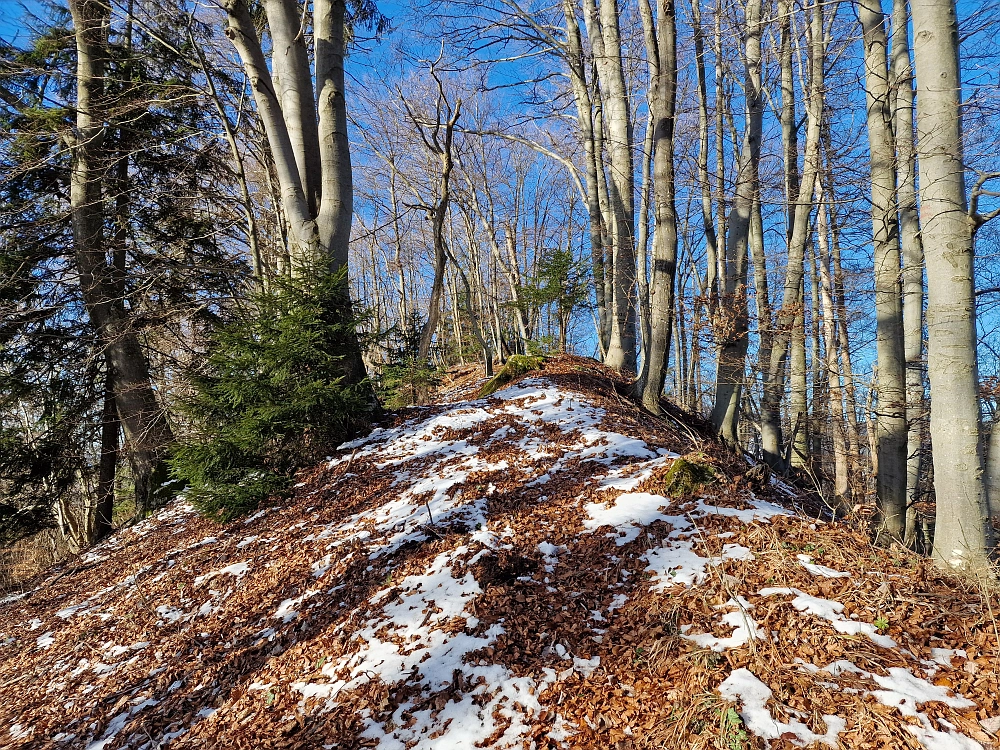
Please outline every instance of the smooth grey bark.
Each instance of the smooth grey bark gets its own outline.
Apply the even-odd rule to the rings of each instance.
[[[646,355],[636,391],[645,408],[656,414],[661,413],[660,398],[664,385],[670,349],[673,317],[678,240],[675,198],[674,144],[677,90],[677,47],[676,10],[674,0],[657,0],[655,26],[648,2],[644,1],[643,18],[651,80],[649,105],[652,126],[654,210],[654,235],[650,305],[649,343],[645,348]]]
[[[798,151],[795,85],[792,52],[791,28],[793,17],[793,5],[791,0],[779,0],[777,9],[779,30],[779,59],[781,102],[779,117],[781,128],[783,163],[783,183],[786,206],[786,223],[785,232],[786,246],[790,245],[795,216],[795,198],[799,189]],[[773,318],[769,316],[769,320],[759,323],[768,327],[766,349],[761,351],[762,398],[760,408],[761,444],[764,460],[774,468],[783,467],[781,418],[780,409],[782,393],[772,383],[770,358],[773,352]],[[763,273],[766,281],[766,266],[758,274]]]
[[[788,241],[788,255],[781,307],[776,311],[773,342],[768,374],[764,384],[761,407],[762,421],[762,451],[765,462],[777,470],[785,470],[785,458],[782,454],[779,423],[765,423],[765,415],[778,416],[784,393],[786,363],[793,330],[801,313],[803,300],[802,289],[804,274],[804,251],[811,234],[810,217],[813,205],[813,196],[820,165],[820,139],[823,113],[826,42],[823,29],[823,6],[820,0],[814,0],[810,9],[809,32],[809,78],[807,99],[806,136],[801,182],[798,187],[792,214],[792,228]]]
[[[762,135],[763,101],[761,82],[761,42],[762,32],[760,0],[749,0],[745,12],[746,41],[744,55],[745,75],[744,90],[747,112],[747,123],[738,159],[735,190],[726,239],[725,274],[716,325],[717,349],[716,397],[712,415],[712,422],[721,439],[733,448],[739,446],[739,427],[749,330],[747,284],[750,239],[754,205],[758,192],[758,169]]]
[[[302,17],[297,0],[265,0],[264,5],[272,41],[272,74],[276,84],[282,112],[294,155],[301,186],[306,198],[310,212],[316,213],[319,205],[321,185],[320,151],[312,76],[304,34],[299,31]]]
[[[849,466],[849,475],[858,478],[863,474],[862,466],[860,434],[856,408],[857,401],[850,344],[844,286],[844,276],[841,260],[839,216],[835,204],[831,203],[828,207],[830,218],[830,234],[831,242],[834,304],[837,321],[837,340],[840,356],[840,372],[843,382],[847,423],[847,431]],[[852,494],[856,483],[852,482]]]
[[[280,101],[252,18],[244,0],[227,0],[225,7],[228,19],[227,34],[242,60],[271,152],[283,211],[288,225],[291,260],[296,274],[302,274],[315,263],[321,250],[319,233],[315,215],[310,212],[295,158],[294,148],[283,118]]]
[[[710,182],[708,165],[709,153],[708,109],[707,79],[705,65],[705,52],[704,37],[702,29],[700,3],[696,1],[691,3],[692,13],[692,27],[695,49],[695,63],[697,80],[698,124],[699,145],[697,158],[699,183],[701,195],[701,209],[706,248],[707,288],[713,290],[716,286],[716,276],[718,268],[718,243],[713,216],[712,186]]]
[[[894,94],[894,130],[896,150],[897,180],[896,200],[898,211],[902,266],[903,331],[906,378],[907,463],[906,468],[906,516],[904,542],[908,547],[914,547],[917,531],[917,517],[914,505],[919,499],[919,480],[921,468],[921,422],[924,410],[923,343],[923,249],[918,218],[916,188],[916,164],[913,131],[914,92],[908,28],[907,0],[893,0],[891,43],[892,74]]]
[[[348,129],[345,87],[344,60],[346,52],[346,5],[344,0],[317,0],[313,5],[315,46],[316,92],[321,173],[321,199],[316,222],[324,258],[334,272],[348,269],[348,253],[353,217],[353,176]]]
[[[636,374],[636,276],[634,199],[633,128],[623,65],[617,0],[602,0],[598,10],[594,0],[583,0],[584,18],[603,97],[603,114],[607,127],[605,138],[610,163],[609,200],[613,215],[612,232],[614,278],[610,341],[605,362],[618,371]]]
[[[158,483],[166,478],[163,458],[174,436],[154,393],[146,357],[126,311],[116,269],[108,262],[105,245],[103,208],[104,200],[103,181],[107,173],[105,91],[104,82],[110,8],[99,0],[72,0],[70,7],[74,25],[77,56],[77,92],[75,129],[64,136],[71,153],[70,200],[74,249],[83,300],[110,368],[114,386],[114,401],[124,434],[135,485],[136,508],[141,515],[153,506]]]
[[[826,205],[826,195],[821,186],[817,218],[818,259],[824,348],[823,359],[829,394],[829,413],[831,417],[828,421],[833,446],[834,460],[834,506],[849,509],[850,500],[849,464],[844,426],[840,416],[844,411],[843,392],[838,364],[837,322],[834,305],[834,287],[830,269],[831,257],[830,251],[828,209]]]
[[[764,378],[768,370],[771,355],[773,331],[772,326],[773,315],[770,300],[762,211],[759,191],[754,201],[749,248],[751,262],[753,266],[754,290],[754,298],[758,337],[757,356],[757,369]]]
[[[283,98],[285,84],[278,81],[279,95],[246,0],[224,0],[228,23],[226,32],[241,58],[263,126],[277,176],[281,208],[288,226],[291,275],[307,279],[317,272],[342,274],[342,300],[338,312],[346,321],[353,317],[349,288],[348,252],[353,216],[353,181],[347,125],[344,67],[346,48],[346,6],[344,0],[316,0],[312,7],[316,98],[300,89]],[[284,0],[268,0],[271,37],[289,42],[274,49],[281,61],[271,60],[275,71],[294,81],[309,73],[302,68],[302,52],[298,44],[301,19]],[[367,375],[356,336],[346,333],[343,344],[345,376],[348,382],[358,383]],[[319,174],[319,207],[309,195],[315,192],[310,175]],[[318,137],[318,156],[310,145],[313,129]],[[305,169],[300,168],[299,160],[305,160]]]
[[[930,432],[932,441],[935,495],[937,504],[933,556],[940,564],[953,570],[979,574],[988,570],[989,556],[994,544],[984,483],[976,351],[976,317],[974,276],[973,223],[968,211],[964,170],[960,105],[962,89],[959,56],[958,26],[954,0],[910,0],[914,31],[914,57],[917,87],[916,126],[921,199],[920,219],[927,271],[928,370],[931,398]]]
[[[608,350],[610,332],[609,301],[605,296],[604,259],[605,248],[604,241],[605,231],[598,184],[598,170],[600,166],[600,156],[596,147],[594,129],[594,111],[587,80],[581,35],[574,0],[563,0],[563,10],[566,28],[566,56],[584,153],[584,165],[589,234],[591,249],[591,267],[594,283],[599,325],[600,348],[602,352]]]
[[[907,471],[906,466],[907,429],[906,424],[906,380],[903,342],[902,291],[900,285],[900,255],[899,232],[895,193],[896,186],[895,145],[892,131],[894,107],[890,91],[885,20],[879,0],[859,0],[858,9],[863,35],[873,234],[875,292],[878,413],[874,424],[878,465],[876,488],[878,514],[875,520],[879,532],[902,542],[905,534]]]
[[[809,450],[808,385],[806,348],[804,274],[798,293],[799,303],[792,323],[789,347],[789,380],[788,423],[790,432],[786,449],[786,463],[793,467],[803,469],[809,465]],[[811,254],[808,241],[803,249],[802,263],[804,268],[807,254]]]
[[[641,372],[645,372],[650,336],[651,321],[650,304],[649,243],[649,222],[652,172],[654,119],[651,107],[646,119],[641,156],[640,173],[640,202],[636,248],[637,267],[639,342],[639,356],[642,363],[638,383],[643,379]],[[649,6],[648,0],[641,0],[641,5]],[[652,101],[651,94],[647,100]]]

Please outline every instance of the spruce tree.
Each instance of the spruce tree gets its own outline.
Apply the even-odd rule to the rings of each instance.
[[[190,434],[176,446],[171,461],[173,476],[188,485],[186,497],[205,514],[223,522],[252,511],[271,496],[281,496],[290,489],[294,471],[324,458],[341,442],[364,427],[375,406],[368,383],[353,384],[349,377],[355,323],[343,317],[343,274],[322,276],[318,282],[275,280],[266,291],[254,292],[248,305],[212,333],[207,355],[191,375],[192,393],[181,408],[193,425]]]

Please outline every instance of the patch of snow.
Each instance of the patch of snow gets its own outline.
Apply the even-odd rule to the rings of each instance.
[[[47,649],[53,645],[55,641],[55,639],[53,635],[54,631],[47,631],[47,632],[36,638],[36,643],[39,648]]]
[[[171,624],[183,618],[185,614],[184,610],[168,605],[159,605],[154,609],[160,618],[157,625]],[[126,649],[126,647],[115,647]]]
[[[450,687],[459,675],[466,688],[434,708],[414,708],[423,701],[419,695],[399,705],[387,727],[368,718],[362,736],[377,741],[380,747],[436,748],[473,747],[502,730],[499,736],[493,738],[492,748],[519,746],[531,727],[526,718],[541,710],[534,679],[514,676],[504,665],[468,661],[467,655],[490,645],[503,631],[502,624],[494,624],[478,637],[464,632],[447,633],[440,628],[455,618],[471,618],[468,607],[481,590],[470,571],[459,576],[454,568],[461,549],[440,554],[423,574],[409,576],[394,586],[397,596],[381,607],[383,612],[352,637],[360,649],[324,666],[321,671],[332,680],[328,683],[293,683],[293,687],[305,697],[325,699],[328,709],[336,705],[340,694],[377,678],[390,685],[404,681],[419,688],[418,693],[433,694]],[[392,634],[392,641],[381,640],[386,633]],[[581,669],[591,667],[589,660]],[[413,718],[403,719],[404,712]]]
[[[544,567],[546,572],[550,573],[554,571],[554,567],[558,562],[558,556],[560,549],[565,549],[565,546],[558,546],[548,542],[540,542],[537,548],[542,555],[544,560]]]
[[[700,584],[705,578],[707,566],[711,561],[694,553],[692,542],[678,541],[647,552],[643,558],[650,563],[645,570],[652,572],[654,579],[653,590],[659,592],[678,584],[688,586]]]
[[[877,628],[872,624],[850,620],[842,616],[844,605],[838,602],[809,595],[795,588],[774,587],[761,590],[759,594],[763,596],[786,595],[791,595],[795,596],[791,603],[797,610],[817,616],[830,622],[837,632],[851,635],[866,634],[876,645],[890,649],[898,647],[896,642],[891,638],[879,634]]]
[[[905,716],[917,717],[918,713],[916,709],[917,705],[928,702],[939,702],[954,708],[970,708],[976,705],[962,696],[949,695],[947,688],[933,684],[914,675],[904,668],[888,668],[888,676],[871,675],[872,679],[884,689],[872,691],[872,695],[883,705],[896,708]]]
[[[9,734],[13,740],[19,740],[27,737],[33,732],[32,728],[24,727],[19,723],[15,723],[9,727]]]
[[[636,539],[645,527],[658,520],[662,520],[672,524],[675,532],[688,530],[692,527],[690,522],[682,516],[674,516],[662,514],[661,509],[670,505],[670,500],[664,496],[642,492],[630,492],[618,496],[611,505],[604,503],[588,503],[583,507],[588,516],[583,522],[584,529],[588,532],[593,532],[604,526],[610,526],[618,530],[616,545],[622,546]]]
[[[296,607],[308,599],[320,593],[318,590],[304,592],[300,597],[286,599],[282,601],[273,616],[276,619],[280,619],[286,624],[300,615]]]
[[[751,561],[755,559],[752,551],[747,547],[737,544],[724,544],[722,549],[721,558],[715,558],[712,560],[730,560]]]
[[[729,649],[742,647],[754,639],[767,640],[767,633],[758,626],[749,613],[754,607],[742,597],[738,597],[720,605],[716,605],[716,609],[734,609],[721,617],[722,624],[734,629],[732,635],[725,637],[719,637],[709,633],[693,634],[683,633],[682,637],[695,643],[700,646],[716,652],[722,652]]]
[[[249,571],[249,563],[245,562],[241,562],[232,564],[220,569],[201,576],[197,576],[194,580],[194,585],[197,586],[219,575],[232,575],[239,579]]]
[[[801,554],[796,556],[799,562],[807,571],[816,576],[830,578],[849,578],[851,574],[848,572],[837,571],[828,567],[814,563],[812,558],[807,555]]]
[[[838,747],[838,735],[846,728],[846,722],[843,718],[833,715],[824,715],[823,719],[827,726],[826,734],[818,735],[800,721],[793,719],[787,723],[776,721],[765,705],[772,697],[772,691],[745,667],[733,671],[719,687],[719,692],[725,700],[743,704],[739,713],[749,732],[765,740],[772,740],[794,734],[793,744],[804,747],[817,742],[834,748]]]

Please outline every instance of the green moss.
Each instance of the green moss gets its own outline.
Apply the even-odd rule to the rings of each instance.
[[[715,471],[709,464],[686,458],[677,458],[663,477],[662,481],[658,489],[662,495],[677,497],[691,495],[715,480]]]
[[[512,355],[498,372],[480,388],[478,395],[481,398],[491,395],[521,376],[529,372],[542,369],[544,365],[544,357],[539,355]]]

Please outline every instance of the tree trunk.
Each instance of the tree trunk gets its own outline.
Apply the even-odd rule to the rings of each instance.
[[[924,410],[923,347],[923,250],[917,210],[915,153],[913,135],[913,115],[914,99],[908,28],[907,0],[894,0],[892,23],[892,76],[895,90],[894,107],[894,125],[897,172],[896,200],[898,209],[902,260],[903,333],[906,376],[906,417],[907,427],[906,502],[907,506],[904,542],[910,549],[916,545],[917,519],[914,504],[919,500],[919,480],[921,468],[921,422]]]
[[[120,421],[124,431],[134,478],[137,513],[144,514],[154,505],[155,481],[165,479],[164,453],[174,438],[153,390],[147,362],[138,339],[127,318],[114,267],[108,264],[104,245],[103,182],[107,166],[104,151],[106,117],[104,83],[109,7],[98,0],[72,0],[70,7],[74,23],[77,49],[77,82],[76,127],[73,135],[67,136],[72,156],[70,199],[74,246],[83,299],[110,367],[115,388],[114,399]]]
[[[927,268],[928,291],[927,322],[929,334],[928,365],[931,393],[930,429],[933,447],[934,484],[937,507],[933,556],[943,565],[954,570],[979,573],[987,570],[993,542],[983,478],[976,348],[973,235],[966,199],[960,110],[961,88],[958,29],[954,0],[911,0],[914,31],[914,54],[917,88],[917,150],[921,180],[920,220]]]
[[[795,214],[795,201],[799,188],[798,159],[794,74],[792,55],[791,31],[793,8],[792,0],[779,0],[778,7],[779,35],[779,55],[781,102],[780,118],[782,138],[784,196],[786,203],[786,222],[785,233],[786,245],[790,246]],[[760,410],[762,453],[765,461],[774,468],[782,467],[780,404],[783,394],[772,381],[770,358],[773,354],[773,319],[768,319],[767,360],[762,359],[765,350],[761,350],[762,395]],[[766,281],[766,265],[756,272],[758,281],[762,272]]]
[[[907,443],[904,352],[901,290],[899,282],[900,254],[895,192],[896,185],[895,148],[892,131],[893,108],[888,85],[887,39],[879,0],[860,0],[858,7],[863,34],[866,79],[867,127],[869,136],[875,287],[878,413],[876,423],[876,447],[878,462],[876,489],[879,513],[876,519],[879,531],[901,542],[904,538],[906,507],[906,447]]]
[[[605,363],[621,372],[636,374],[636,268],[634,226],[635,222],[634,207],[633,129],[622,60],[617,0],[601,0],[599,14],[594,0],[584,0],[584,16],[604,99],[604,115],[607,126],[607,146],[611,169],[609,197],[613,215],[612,238],[614,253],[614,272],[611,338]]]
[[[305,35],[300,32],[301,16],[297,0],[265,0],[265,8],[272,39],[272,73],[277,86],[281,109],[292,147],[301,187],[306,198],[309,210],[314,215],[318,212],[321,190],[321,170],[319,136],[314,107],[315,98]]]
[[[650,307],[649,243],[649,222],[653,151],[654,113],[652,103],[654,98],[651,91],[648,100],[650,105],[643,142],[640,183],[640,203],[636,249],[637,260],[638,309],[639,333],[639,351],[642,364],[642,373],[646,371],[650,341],[651,316]],[[641,6],[649,7],[648,0],[641,0]],[[636,387],[643,380],[641,375]]]
[[[586,77],[581,35],[574,0],[563,0],[563,10],[566,27],[567,51],[566,55],[577,114],[577,119],[584,151],[586,198],[591,249],[591,264],[601,339],[600,350],[606,352],[609,341],[604,338],[604,331],[610,331],[608,303],[605,294],[604,261],[604,230],[598,183],[598,170],[600,166],[600,155],[596,148],[594,130],[594,110]]]
[[[661,413],[660,396],[663,390],[670,349],[673,314],[678,237],[674,177],[674,136],[677,84],[676,31],[675,5],[673,0],[658,0],[655,29],[646,3],[647,12],[643,14],[651,76],[650,112],[653,129],[654,165],[654,212],[655,219],[652,282],[650,301],[650,337],[637,390],[644,406],[655,414]]]
[[[426,361],[430,353],[431,344],[440,318],[441,298],[445,282],[446,252],[444,229],[450,202],[450,180],[454,165],[452,152],[455,127],[461,114],[462,100],[458,99],[454,107],[449,103],[444,93],[443,85],[432,69],[432,74],[438,85],[437,122],[432,126],[430,136],[424,134],[424,126],[418,116],[407,108],[414,126],[418,129],[425,144],[436,152],[441,164],[436,201],[433,205],[424,207],[431,212],[434,259],[434,276],[427,320],[422,330],[418,352],[420,361]],[[448,120],[442,120],[441,113],[446,113]]]
[[[97,491],[97,501],[92,526],[91,543],[95,543],[109,536],[113,530],[112,522],[115,497],[115,482],[119,451],[120,422],[117,415],[114,394],[113,377],[111,372],[112,366],[106,357],[106,365],[104,400],[101,422],[101,447]]]
[[[788,250],[787,266],[781,307],[776,314],[772,352],[761,405],[762,421],[762,450],[765,460],[773,469],[784,470],[785,460],[781,450],[780,425],[777,418],[784,393],[786,363],[790,342],[802,309],[802,288],[804,272],[804,252],[811,233],[809,219],[812,209],[814,188],[819,170],[819,146],[822,122],[824,93],[825,40],[823,34],[823,7],[820,0],[815,0],[810,10],[809,37],[810,59],[807,110],[807,125],[802,177],[795,200]]]
[[[716,326],[718,352],[716,398],[711,421],[724,442],[733,447],[739,446],[739,423],[748,339],[748,320],[747,277],[750,236],[754,205],[758,187],[758,168],[762,131],[763,101],[761,87],[761,0],[751,0],[746,4],[745,93],[748,118],[738,159],[735,193],[728,224],[724,286],[720,301],[718,318],[722,324]]]
[[[830,418],[828,422],[832,440],[834,457],[834,505],[847,510],[850,506],[850,488],[847,449],[843,422],[840,418],[844,407],[842,390],[837,358],[837,348],[836,317],[833,300],[833,284],[830,272],[829,228],[828,213],[825,203],[825,195],[821,189],[817,220],[817,232],[819,255],[817,259],[820,279],[820,292],[823,318],[824,362],[828,381]]]
[[[710,291],[715,289],[718,266],[718,243],[713,216],[712,188],[710,182],[708,166],[709,153],[708,104],[704,41],[702,32],[700,2],[692,2],[692,24],[696,57],[695,61],[697,78],[699,147],[697,160],[698,166],[698,180],[700,184],[702,222],[705,235],[707,279],[706,286]],[[719,185],[718,190],[724,189]]]
[[[790,345],[788,423],[791,432],[789,436],[788,455],[791,467],[806,468],[809,460],[808,447],[808,390],[806,353],[804,280],[804,276],[797,293],[799,301],[791,327]],[[806,252],[809,242],[803,247],[802,262],[804,267]]]

